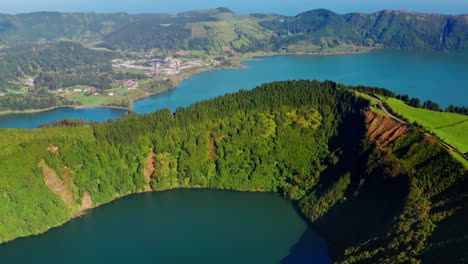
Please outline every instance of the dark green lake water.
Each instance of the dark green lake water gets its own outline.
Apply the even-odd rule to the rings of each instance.
[[[207,72],[196,75],[181,83],[176,90],[141,100],[134,104],[135,111],[139,113],[147,113],[164,108],[168,108],[174,111],[177,107],[190,105],[201,100],[208,99],[241,89],[251,89],[262,83],[281,80],[305,79],[330,80],[342,83],[355,85],[359,84],[383,87],[399,93],[405,93],[425,100],[429,99],[438,102],[444,107],[450,104],[457,105],[468,105],[468,54],[444,53],[425,51],[378,50],[364,54],[315,56],[307,55],[293,55],[266,57],[258,61],[250,61],[243,63],[249,68],[245,70],[226,70]],[[43,123],[70,117],[101,121],[117,118],[123,114],[124,110],[118,110],[95,108],[93,109],[58,109],[45,112],[30,114],[13,114],[0,116],[0,128],[34,128]]]
[[[242,193],[238,192],[194,189],[148,193],[126,197],[90,211],[85,215],[38,236],[22,238],[0,246],[0,263],[193,263],[254,263],[258,264],[287,263],[329,263],[325,241],[316,234],[297,213],[289,201],[274,193]]]

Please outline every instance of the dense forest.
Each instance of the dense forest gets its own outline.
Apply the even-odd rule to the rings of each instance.
[[[38,109],[45,109],[53,107],[72,106],[76,106],[80,103],[72,100],[69,100],[63,97],[54,95],[49,93],[31,93],[26,95],[19,94],[15,94],[7,95],[0,97],[0,111],[11,111],[9,110],[20,111]]]
[[[83,13],[36,12],[35,13],[11,15],[7,14],[0,14],[0,43],[4,45],[12,45],[18,43],[36,42],[66,39],[77,41],[81,41],[98,40],[107,34],[119,27],[133,22],[138,19],[137,15],[133,17],[125,13],[107,14]]]
[[[162,50],[171,51],[184,50],[188,49],[186,41],[191,35],[191,30],[186,28],[181,24],[176,24],[168,26],[163,26],[159,24],[159,21],[153,22],[146,21],[139,23],[133,23],[122,28],[105,37],[104,39],[106,44],[102,46],[113,49],[131,50],[138,51],[145,51],[157,48]]]
[[[41,45],[31,44],[19,45],[13,48],[5,49],[0,49],[0,91],[25,86],[21,81],[29,77],[33,79],[41,73],[54,75],[68,75],[67,78],[71,77],[76,78],[88,79],[89,73],[110,72],[112,68],[111,60],[118,55],[110,52],[93,50],[85,48],[80,44],[71,42],[62,42]],[[43,76],[41,75],[36,83],[40,87],[55,88],[51,80],[47,82]]]
[[[100,40],[110,33],[126,25],[143,21],[151,21],[160,24],[189,23],[204,21],[215,20],[208,15],[202,15],[198,14],[182,13],[176,16],[167,14],[138,14],[132,15],[125,13],[100,14],[92,13],[71,13],[49,12],[36,12],[13,15],[5,14],[0,14],[0,44],[9,45],[19,43],[48,41],[66,39],[76,41],[95,41]],[[222,7],[219,12],[226,12]]]
[[[43,109],[71,105],[80,105],[80,103],[53,93],[56,89],[82,85],[94,87],[100,91],[112,88],[111,84],[115,79],[131,77],[141,78],[134,74],[130,76],[117,73],[112,70],[112,59],[120,56],[112,52],[87,49],[78,43],[61,41],[47,44],[23,44],[12,48],[0,49],[0,111],[15,110]]]
[[[0,243],[20,236],[41,233],[70,219],[84,210],[110,201],[120,196],[142,191],[156,191],[177,188],[208,188],[250,191],[275,191],[296,202],[299,209],[310,222],[329,241],[331,258],[338,263],[424,263],[456,262],[468,258],[466,251],[468,231],[462,223],[467,221],[466,171],[436,142],[418,131],[392,121],[369,110],[370,103],[353,92],[355,88],[328,81],[289,81],[265,84],[250,91],[242,91],[181,108],[174,113],[167,109],[144,115],[130,114],[117,120],[89,125],[69,120],[47,125],[51,127],[32,130],[0,129],[0,206]],[[458,228],[455,233],[452,227],[455,222]]]

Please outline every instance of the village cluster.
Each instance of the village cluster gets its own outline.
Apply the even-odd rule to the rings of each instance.
[[[190,68],[206,66],[210,64],[214,64],[219,63],[215,60],[205,60],[201,59],[191,60],[183,60],[176,58],[168,57],[164,59],[152,58],[148,59],[132,60],[113,60],[113,68],[130,70],[129,69],[139,70],[144,72],[149,76],[154,77],[160,75],[169,76],[173,76],[178,74],[182,71]]]
[[[179,74],[185,70],[193,68],[219,64],[219,61],[215,60],[201,59],[182,59],[171,57],[161,58],[157,58],[147,55],[145,59],[132,60],[128,59],[117,59],[112,61],[112,67],[126,72],[134,70],[144,73],[148,78],[167,77],[173,76]],[[63,88],[58,89],[52,92],[63,95],[72,94],[78,94],[83,93],[88,96],[107,96],[112,97],[120,94],[123,91],[108,91],[106,92],[94,87],[78,86],[77,87]],[[119,88],[127,90],[134,90],[138,89],[139,84],[138,80],[132,79],[128,79],[119,81],[119,85],[113,88]],[[23,81],[23,85],[30,87],[34,87],[34,77],[28,77]],[[0,92],[0,97],[5,96],[6,95]]]

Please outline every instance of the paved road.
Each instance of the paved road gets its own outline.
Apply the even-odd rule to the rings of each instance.
[[[374,96],[372,97],[378,101],[381,108],[388,116],[395,120],[399,122],[407,125],[412,127],[416,127],[415,126],[391,114],[385,107],[382,101],[378,98]],[[467,159],[462,152],[444,142],[435,136],[424,130],[418,127],[419,130],[429,136],[434,138],[442,144],[447,150],[456,152],[460,154],[466,159]]]
[[[384,105],[382,101],[376,97],[374,97],[379,103],[382,110],[389,116],[395,120],[401,123],[406,124],[411,126],[413,125],[409,124],[406,122],[400,119],[393,115],[389,112],[387,110]]]

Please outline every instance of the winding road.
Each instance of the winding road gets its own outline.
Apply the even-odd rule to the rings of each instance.
[[[420,131],[426,134],[426,135],[434,138],[444,146],[447,150],[456,152],[462,156],[465,160],[468,160],[462,152],[446,143],[434,135],[421,128],[417,127]],[[376,96],[372,96],[374,99],[378,101],[381,109],[391,118],[397,121],[398,122],[405,124],[411,127],[415,127],[415,126],[395,116],[388,111],[381,100],[377,97]]]

